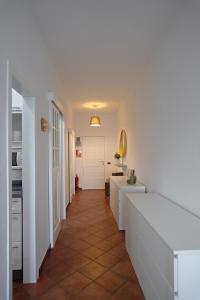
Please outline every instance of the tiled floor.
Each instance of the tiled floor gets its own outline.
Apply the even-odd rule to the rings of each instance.
[[[124,245],[124,234],[118,231],[107,201],[104,198],[104,191],[91,191],[78,192],[72,203],[68,208],[67,215],[67,221],[63,221],[61,232],[54,250],[51,251],[44,265],[42,274],[37,284],[28,284],[24,285],[18,284],[14,284],[14,300],[27,300],[31,299],[46,300],[104,300],[108,299],[117,300],[145,300]]]

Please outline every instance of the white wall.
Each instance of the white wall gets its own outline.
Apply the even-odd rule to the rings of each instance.
[[[20,82],[25,90],[29,91],[29,95],[36,98],[35,106],[36,116],[35,115],[36,133],[36,207],[36,222],[37,226],[36,230],[37,234],[36,246],[37,260],[37,265],[39,267],[49,245],[48,203],[48,134],[42,133],[40,129],[40,119],[42,115],[48,117],[48,90],[55,90],[54,85],[55,74],[52,71],[52,67],[49,63],[48,53],[40,36],[39,31],[30,11],[26,0],[22,0],[8,1],[0,6],[0,59],[8,58],[11,64],[11,67],[14,72],[16,77]]]
[[[101,127],[93,127],[89,126],[89,123],[92,112],[89,113],[85,112],[75,112],[73,116],[73,127],[75,131],[75,135],[78,137],[91,136],[105,136],[105,178],[109,177],[113,171],[116,171],[114,156],[114,153],[118,151],[117,134],[117,113],[99,113],[101,120]],[[76,162],[76,170],[79,176],[80,188],[82,185],[82,159],[77,157]],[[111,165],[108,165],[107,162],[111,162]]]
[[[160,192],[170,199],[185,207],[200,217],[200,186],[199,182],[200,164],[200,50],[200,6],[190,2],[175,22],[167,35],[162,38],[161,46],[157,51],[154,59],[148,69],[144,80],[134,85],[133,98],[122,105],[119,115],[119,124],[120,130],[123,126],[127,130],[128,142],[128,146],[127,161],[130,167],[135,167],[139,179],[146,184],[149,190]]]

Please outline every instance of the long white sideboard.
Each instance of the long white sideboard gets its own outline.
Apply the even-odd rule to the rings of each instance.
[[[119,231],[120,230],[124,230],[124,210],[125,194],[129,192],[144,193],[146,189],[144,185],[139,182],[137,182],[133,185],[127,184],[127,177],[125,176],[110,176],[110,206],[115,219],[117,223]]]
[[[151,193],[145,194],[127,194],[125,213],[126,222],[125,227],[126,231],[125,236],[127,250],[137,275],[146,300],[200,300],[200,219],[196,217],[177,205],[157,194]]]

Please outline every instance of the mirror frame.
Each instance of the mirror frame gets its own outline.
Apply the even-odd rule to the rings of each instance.
[[[121,157],[125,157],[126,156],[127,148],[127,135],[125,130],[123,129],[120,134],[119,150],[119,153]]]

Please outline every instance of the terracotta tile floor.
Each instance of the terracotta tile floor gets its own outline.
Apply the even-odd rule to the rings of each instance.
[[[108,201],[104,199],[104,191],[98,190],[90,190],[77,193],[72,203],[67,210],[67,220],[62,222],[62,229],[57,241],[55,248],[51,251],[46,260],[43,267],[41,276],[37,284],[26,284],[14,283],[14,300],[27,300],[31,299],[50,300],[104,300],[108,299],[119,300],[145,300],[124,245],[124,233],[118,231],[117,227],[108,204]]]

